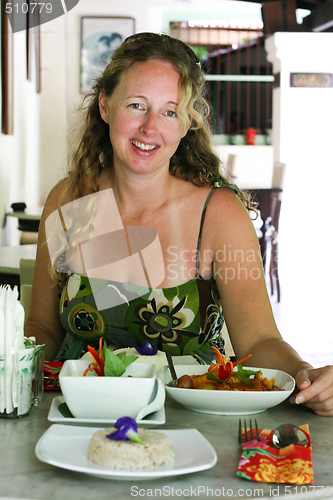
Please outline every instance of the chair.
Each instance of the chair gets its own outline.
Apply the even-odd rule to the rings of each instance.
[[[277,197],[273,199],[272,208],[272,215],[268,224],[270,230],[266,229],[266,240],[270,242],[270,254],[269,275],[271,291],[271,295],[275,294],[274,293],[274,277],[277,291],[277,302],[280,302],[280,288],[278,268],[278,237],[279,221],[281,206],[281,200]]]
[[[20,267],[19,271],[20,275],[20,287],[24,284],[28,285],[32,285],[35,265],[35,260],[33,259],[20,259]]]
[[[31,303],[31,298],[33,277],[35,265],[35,260],[31,259],[20,259],[20,301],[24,309],[25,313],[25,322],[29,314]]]
[[[233,154],[229,154],[227,162],[227,169],[226,167],[228,177],[231,179],[235,179],[238,177],[234,175],[235,171],[235,166],[236,158],[237,156]]]
[[[275,161],[277,162],[274,162],[273,172],[272,183],[272,188],[278,188],[283,189],[285,174],[286,168],[286,164],[279,162]]]
[[[271,214],[265,222],[265,240],[269,243],[270,247],[269,277],[270,281],[271,295],[274,295],[274,279],[276,284],[277,296],[277,302],[280,302],[281,293],[280,292],[280,286],[278,268],[278,239],[279,221],[281,206],[281,195],[282,191],[277,191],[272,194],[272,201]],[[286,166],[284,163],[276,162],[274,164],[272,183],[272,188],[281,190],[283,189]]]
[[[24,284],[20,286],[20,302],[22,305],[24,309],[25,315],[25,322],[27,319],[30,311],[31,303],[32,285]]]

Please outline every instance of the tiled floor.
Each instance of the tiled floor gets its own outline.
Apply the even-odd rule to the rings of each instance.
[[[313,297],[310,296],[311,285],[308,290],[299,290],[296,294],[294,284],[292,278],[291,270],[284,272],[281,265],[280,274],[281,301],[277,303],[276,293],[270,297],[273,310],[276,322],[283,338],[293,346],[302,357],[316,367],[324,366],[328,364],[333,364],[333,336],[331,318],[333,308],[324,307],[320,295],[322,290]],[[268,288],[270,294],[270,285]]]
[[[290,260],[281,258],[279,264],[280,284],[281,300],[277,303],[276,286],[274,281],[274,295],[271,294],[268,272],[266,278],[266,283],[276,323],[282,336],[303,358],[315,367],[333,365],[333,333],[332,329],[333,319],[333,301],[329,304],[332,293],[331,286],[321,282],[319,287],[315,285],[315,280],[311,281],[311,276],[307,274],[307,287],[301,291],[294,266],[290,265]],[[226,341],[226,352],[233,347],[228,336],[224,331],[224,337]],[[269,263],[269,251],[267,255]]]
[[[278,304],[274,295],[271,300],[277,323],[283,338],[293,346],[300,354],[304,358],[317,367],[329,364],[333,365],[333,277],[332,250],[329,237],[329,215],[324,214],[312,195],[305,199],[295,194],[301,192],[299,184],[292,184],[291,188],[286,181],[284,191],[279,224],[278,245],[278,254],[281,291],[281,302]],[[306,202],[312,204],[310,209]]]

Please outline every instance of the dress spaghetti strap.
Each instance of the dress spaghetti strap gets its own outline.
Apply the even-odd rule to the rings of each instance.
[[[195,279],[198,279],[200,277],[199,270],[199,260],[201,240],[202,233],[205,216],[208,203],[212,194],[215,190],[217,188],[223,187],[227,187],[235,192],[235,194],[238,194],[239,190],[238,186],[237,186],[233,184],[227,184],[221,181],[215,181],[214,185],[208,195],[204,205],[202,214],[201,219],[199,232],[197,245],[196,262],[196,270]]]

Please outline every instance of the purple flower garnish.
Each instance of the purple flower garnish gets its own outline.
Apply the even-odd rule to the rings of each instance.
[[[139,436],[137,432],[137,422],[133,419],[129,417],[123,417],[118,419],[114,426],[118,430],[105,436],[108,438],[116,440],[123,440],[127,441],[132,440],[144,445],[144,442]]]
[[[135,348],[139,354],[144,355],[156,355],[158,351],[156,346],[154,343],[150,343],[144,340],[141,346],[137,345]]]

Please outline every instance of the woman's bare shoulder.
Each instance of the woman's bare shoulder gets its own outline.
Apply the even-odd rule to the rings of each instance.
[[[222,238],[228,240],[236,232],[240,234],[248,234],[252,236],[253,229],[253,225],[248,212],[241,200],[229,187],[223,187],[218,189],[214,190],[209,200],[207,207],[204,228],[210,236],[211,239],[216,240],[220,243]]]
[[[68,203],[73,200],[73,196],[72,181],[70,177],[66,177],[58,182],[51,190],[48,195],[45,203],[44,212],[44,216],[48,216],[51,213],[58,209],[58,207]]]
[[[224,186],[226,187],[221,187],[214,190],[209,200],[207,208],[211,214],[215,214],[216,216],[227,215],[236,215],[243,216],[247,214],[247,210],[241,200],[231,188]]]

